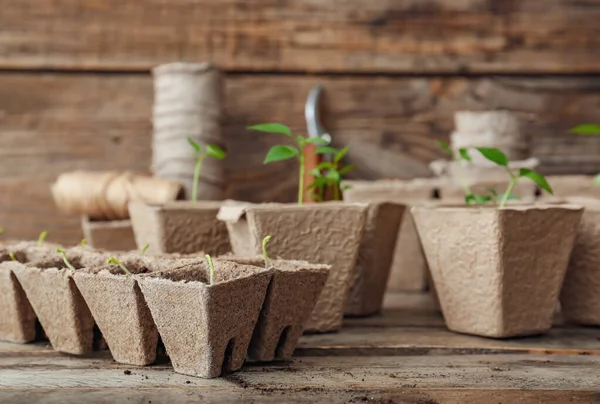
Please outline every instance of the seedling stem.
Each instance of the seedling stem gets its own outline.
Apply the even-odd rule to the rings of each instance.
[[[129,275],[133,275],[132,274],[128,269],[128,268],[118,261],[115,257],[110,257],[112,258],[108,258],[107,263],[109,264],[113,264],[117,265],[123,270],[125,274]]]
[[[38,239],[38,246],[44,245],[43,244],[48,235],[48,232],[46,231],[42,231]]]
[[[18,263],[18,261],[15,256],[14,252],[9,252],[9,257],[10,257],[12,261],[17,261]]]
[[[87,240],[84,238],[82,239],[80,244],[81,248],[85,248],[86,244],[87,244]]]
[[[197,203],[198,190],[198,186],[202,165],[205,159],[209,156],[221,160],[226,157],[226,152],[219,147],[218,146],[209,144],[204,147],[188,137],[188,143],[193,147],[197,154],[197,161],[195,167],[193,179],[192,192],[192,200]]]
[[[263,239],[262,246],[262,248],[263,256],[265,264],[265,268],[268,268],[269,264],[269,259],[266,248],[267,243],[270,241],[271,237],[270,234]]]
[[[142,248],[141,250],[141,254],[144,255],[149,247],[149,244],[145,244]]]
[[[208,263],[209,267],[209,284],[212,285],[214,281],[214,264],[212,258],[209,256],[211,255],[206,254],[205,257]]]
[[[62,256],[63,261],[68,268],[73,272],[77,271],[76,270],[74,266],[70,263],[66,256],[66,252],[62,249],[61,248],[57,248],[56,251],[58,253]]]

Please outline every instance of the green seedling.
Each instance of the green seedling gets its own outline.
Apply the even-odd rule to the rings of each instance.
[[[268,256],[266,247],[268,242],[270,241],[271,237],[270,235],[269,235],[265,237],[262,242],[262,249],[265,266],[266,270],[268,268],[269,264],[270,261]]]
[[[114,257],[111,257],[107,259],[107,263],[110,264],[118,265],[124,272],[127,275],[132,275],[132,274],[125,265],[122,264],[118,259]]]
[[[12,261],[14,261],[18,262],[17,258],[15,256],[14,252],[9,252],[9,257],[10,257]]]
[[[145,244],[142,248],[141,250],[141,254],[144,255],[149,247],[150,246],[149,244]]]
[[[581,124],[569,130],[573,133],[586,136],[596,136],[600,135],[600,125],[596,124]],[[595,175],[593,181],[596,186],[600,186],[600,173]]]
[[[0,235],[4,233],[4,228],[2,227],[0,227]]]
[[[85,248],[87,244],[87,240],[84,238],[82,239],[80,244],[81,248]]]
[[[325,190],[331,188],[333,191],[333,200],[341,200],[340,190],[343,191],[352,188],[348,185],[341,186],[342,176],[354,169],[355,165],[349,165],[343,166],[341,162],[344,156],[348,153],[349,147],[347,146],[340,150],[334,148],[329,146],[322,146],[317,149],[324,153],[333,155],[333,162],[321,162],[315,169],[311,170],[311,173],[314,177],[314,181],[306,188],[314,190],[312,196],[319,201],[323,201],[325,197]]]
[[[301,135],[294,136],[290,128],[282,124],[276,123],[267,123],[248,127],[248,129],[267,133],[282,134],[295,140],[296,146],[282,145],[274,145],[268,152],[263,163],[266,164],[273,162],[281,161],[296,158],[299,164],[298,205],[303,203],[305,189],[304,180],[305,168],[304,149],[311,143],[323,146],[328,144],[328,141],[319,137],[313,138],[305,137]],[[327,154],[328,152],[321,147],[317,147],[317,154]]]
[[[212,258],[209,256],[211,255],[206,254],[205,257],[208,263],[209,267],[209,283],[211,286],[214,282],[214,264]]]
[[[57,247],[56,252],[60,254],[66,266],[73,272],[77,271],[76,270],[76,269],[69,261],[66,256],[66,252],[62,249]]]
[[[37,244],[39,246],[43,245],[44,242],[48,235],[48,232],[46,231],[42,231],[39,236]]]
[[[197,154],[197,161],[195,167],[193,180],[192,193],[192,201],[197,202],[198,191],[198,187],[202,165],[205,159],[210,156],[216,159],[221,160],[226,157],[226,152],[219,147],[218,146],[209,144],[204,147],[188,137],[187,139],[189,144],[193,147]]]
[[[500,209],[502,209],[511,196],[511,193],[520,178],[528,178],[533,181],[544,190],[550,194],[554,193],[544,176],[532,170],[525,168],[521,168],[517,174],[514,173],[510,170],[508,157],[501,151],[495,148],[474,148],[486,159],[504,168],[509,176],[509,183],[506,190],[499,198],[496,195],[497,204]],[[489,197],[491,201],[495,196],[491,196],[483,196],[484,198]],[[473,196],[472,194],[467,196],[468,197]]]

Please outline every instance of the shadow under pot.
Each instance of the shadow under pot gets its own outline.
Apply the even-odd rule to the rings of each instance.
[[[251,360],[259,361],[286,360],[291,358],[308,320],[328,278],[331,266],[327,265],[311,264],[305,261],[283,260],[271,260],[268,267],[273,270],[273,274],[250,345],[248,355]],[[264,266],[264,261],[262,257],[252,258],[242,258],[223,255],[223,259],[245,265]]]
[[[248,348],[272,274],[271,270],[215,259],[214,264],[214,283],[209,283],[209,267],[203,260],[175,269],[136,275],[142,292],[175,371],[179,373],[207,378],[218,377],[223,372],[234,371],[241,368],[245,360]]]
[[[217,219],[217,214],[222,203],[218,201],[174,201],[160,205],[151,205],[139,202],[133,202],[129,204],[129,211],[137,246],[139,250],[148,244],[147,254],[179,253],[188,254],[200,252],[216,256],[224,254],[231,251],[226,225]]]
[[[340,329],[349,292],[351,275],[355,265],[367,215],[368,204],[331,202],[300,205],[292,204],[256,204],[238,203],[233,201],[225,204],[219,212],[219,219],[227,223],[233,251],[236,256],[254,256],[262,254],[262,240],[269,234],[272,238],[268,245],[269,256],[292,260],[301,260],[331,266],[329,276],[306,325],[306,331],[319,332],[332,332]]]
[[[524,206],[515,205],[501,209],[494,207],[413,207],[412,210],[438,295],[446,324],[450,330],[470,334],[499,338],[541,334],[551,329],[553,316],[582,213],[582,207],[574,205]]]
[[[600,325],[600,199],[581,198],[568,198],[569,202],[580,204],[585,207],[566,275],[560,297],[561,311],[565,319],[571,323],[596,326]]]

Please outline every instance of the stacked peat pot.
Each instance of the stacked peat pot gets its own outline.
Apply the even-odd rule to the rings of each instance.
[[[582,215],[582,207],[578,205],[560,204],[533,204],[535,187],[516,189],[523,200],[500,208],[493,206],[460,206],[458,197],[444,198],[445,188],[441,190],[442,204],[412,207],[412,211],[448,329],[458,332],[500,338],[537,334],[545,332],[550,329],[573,245]],[[452,133],[453,148],[492,147],[501,149],[508,156],[520,160],[508,166],[511,170],[518,168],[533,168],[537,163],[534,159],[526,160],[526,151],[518,134],[518,121],[507,112],[457,113],[455,121],[458,132]],[[481,162],[477,152],[472,151],[473,162],[463,169],[463,177],[472,185],[495,186],[505,169]],[[449,170],[451,175],[459,174],[458,165],[452,165]],[[507,182],[497,192],[504,192]]]

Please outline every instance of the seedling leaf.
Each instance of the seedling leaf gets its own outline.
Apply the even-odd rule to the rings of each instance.
[[[330,162],[322,162],[316,167],[320,170],[325,170],[325,169],[329,170],[333,170],[336,168],[334,164]]]
[[[312,143],[320,145],[325,145],[329,144],[329,141],[320,137],[313,137],[309,138],[303,138],[303,141],[307,143]]]
[[[224,159],[226,156],[226,152],[218,146],[210,144],[206,146],[206,153],[210,156],[220,160]]]
[[[507,167],[509,161],[507,156],[503,152],[498,149],[494,148],[476,148],[486,159],[498,165]]]
[[[349,146],[347,146],[337,152],[334,157],[334,163],[339,163],[345,156],[348,152],[349,150]]]
[[[290,129],[285,125],[277,123],[264,123],[266,124],[261,124],[250,126],[246,129],[257,131],[269,133],[274,133],[283,134],[292,137],[292,133]]]
[[[269,235],[265,237],[262,242],[262,248],[263,256],[265,264],[265,268],[268,268],[269,264],[269,260],[266,248],[267,243],[270,241],[271,237],[270,235]]]
[[[600,186],[600,174],[598,174],[594,177],[593,181],[596,186]]]
[[[42,231],[38,239],[38,246],[44,245],[43,244],[48,235],[48,231]]]
[[[2,227],[0,227],[0,234],[3,234],[4,232],[4,228]]]
[[[338,170],[338,171],[341,176],[346,174],[352,170],[356,168],[356,166],[351,164],[346,166],[345,166]]]
[[[326,178],[327,178],[337,183],[338,182],[341,180],[341,177],[339,172],[335,171],[330,171],[326,174]]]
[[[83,238],[80,243],[81,248],[85,248],[86,244],[87,244],[87,240],[84,238]]]
[[[461,158],[468,162],[471,162],[472,160],[470,155],[467,149],[465,148],[460,148],[459,151]]]
[[[144,245],[141,250],[141,254],[144,255],[149,247],[150,246],[148,243]]]
[[[336,155],[338,152],[338,150],[332,147],[328,146],[318,146],[316,152],[318,154],[329,154]]]
[[[9,257],[10,257],[12,261],[17,261],[18,263],[18,261],[15,256],[14,252],[9,252]]]
[[[187,139],[188,143],[192,146],[197,153],[202,153],[202,146],[189,137]]]
[[[112,257],[107,259],[107,263],[112,264],[118,265],[124,272],[127,275],[132,275],[132,274],[125,265],[124,265],[118,261],[115,257]]]
[[[547,181],[544,176],[532,170],[525,168],[521,168],[519,171],[519,177],[526,177],[530,179],[547,192],[552,195],[553,191],[551,187]]]
[[[271,148],[268,153],[263,163],[263,164],[267,164],[271,162],[286,160],[291,158],[298,157],[300,153],[299,153],[298,149],[292,146],[276,145]]]
[[[62,249],[61,248],[57,248],[56,251],[58,253],[62,256],[63,261],[68,268],[73,272],[77,271],[76,270],[74,266],[69,262],[66,256],[66,252]]]
[[[352,188],[352,186],[350,185],[343,185],[341,188],[342,191],[345,191]]]
[[[571,129],[570,132],[573,133],[583,135],[600,135],[600,125],[596,124],[581,124]]]
[[[206,254],[205,257],[208,263],[209,267],[209,284],[212,285],[214,281],[214,264],[212,258],[209,256],[211,255]]]

